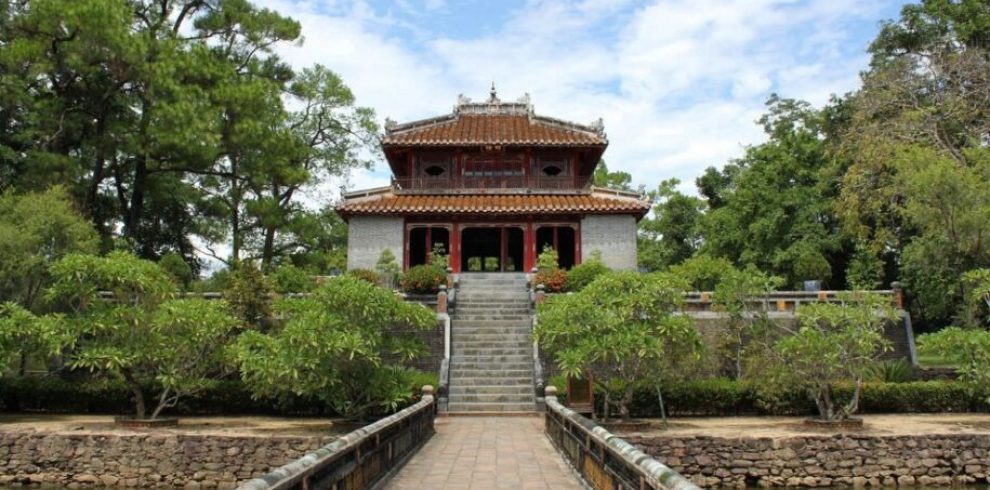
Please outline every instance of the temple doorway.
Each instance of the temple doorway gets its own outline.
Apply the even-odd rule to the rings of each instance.
[[[552,248],[558,252],[558,266],[563,269],[568,270],[572,268],[575,264],[576,250],[576,236],[574,228],[567,226],[542,226],[536,229],[536,253],[537,257],[546,247]]]
[[[450,232],[446,227],[426,226],[419,226],[410,229],[408,239],[408,267],[426,264],[431,261],[431,254],[434,252],[444,255],[448,255],[450,251]]]
[[[522,228],[507,226],[491,226],[487,227],[468,227],[463,229],[460,242],[461,256],[461,270],[465,272],[522,272],[524,265],[524,234]]]

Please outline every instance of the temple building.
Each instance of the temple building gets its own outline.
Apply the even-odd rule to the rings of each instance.
[[[593,187],[591,178],[608,144],[601,119],[588,126],[535,114],[528,95],[515,102],[501,102],[493,87],[489,99],[476,103],[461,95],[451,114],[400,124],[387,120],[381,148],[393,174],[391,186],[345,193],[337,211],[349,224],[348,269],[373,269],[383,250],[391,250],[404,269],[428,262],[434,250],[449,254],[449,263],[455,272],[487,271],[524,272],[535,266],[538,253],[549,245],[557,251],[561,268],[570,268],[599,250],[605,264],[614,269],[636,268],[636,224],[649,210],[649,201],[637,193]]]

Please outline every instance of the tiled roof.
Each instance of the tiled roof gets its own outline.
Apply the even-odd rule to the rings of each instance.
[[[649,209],[649,202],[638,198],[601,192],[585,194],[541,194],[441,195],[399,194],[389,191],[346,199],[336,210],[343,215],[447,214],[632,214],[642,217]]]
[[[585,125],[543,116],[535,114],[527,96],[517,102],[503,102],[493,95],[487,102],[475,103],[462,96],[452,114],[402,124],[386,121],[386,133],[382,143],[386,146],[420,145],[425,146],[523,145],[532,146],[607,146],[607,140],[600,120],[589,125]]]

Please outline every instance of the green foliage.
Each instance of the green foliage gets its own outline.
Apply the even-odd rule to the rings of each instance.
[[[192,269],[186,261],[178,254],[171,252],[162,257],[159,261],[159,266],[172,277],[175,282],[180,288],[184,290],[188,289],[194,278]]]
[[[711,168],[698,183],[708,200],[709,211],[702,220],[703,252],[718,257],[723,257],[738,265],[752,265],[768,273],[785,278],[787,284],[795,284],[804,279],[828,279],[833,265],[845,262],[845,251],[833,205],[836,192],[835,179],[829,171],[833,164],[828,138],[844,123],[844,101],[835,101],[821,110],[812,109],[808,103],[774,96],[767,101],[767,112],[760,120],[769,140],[765,143],[747,148],[744,156],[719,171]]]
[[[66,299],[74,313],[63,318],[64,329],[77,341],[70,360],[70,367],[102,373],[124,381],[134,394],[136,417],[146,417],[145,385],[154,387],[156,400],[150,417],[155,418],[166,408],[174,406],[181,397],[205,388],[217,374],[223,349],[238,322],[228,313],[225,302],[187,299],[171,299],[174,289],[171,279],[157,264],[117,251],[104,258],[84,255],[69,255],[52,266],[53,285],[48,294]],[[110,291],[113,297],[103,297],[99,291]]]
[[[445,269],[433,264],[426,264],[409,268],[402,278],[401,283],[402,290],[408,293],[415,294],[429,294],[438,292],[440,285],[446,285],[447,277],[447,273]]]
[[[63,328],[61,317],[57,315],[50,315],[39,317],[14,302],[0,303],[0,376],[3,376],[5,363],[13,354],[50,356],[59,354],[63,347],[72,345],[75,339]]]
[[[723,312],[727,315],[728,332],[730,337],[728,346],[731,353],[730,358],[734,367],[733,372],[734,379],[741,379],[744,375],[743,363],[747,348],[745,340],[755,334],[754,328],[770,323],[766,316],[769,309],[767,296],[783,282],[782,278],[766,275],[752,267],[742,271],[731,269],[727,270],[718,282],[712,295],[712,303],[715,310]],[[755,355],[762,355],[759,342],[747,347]]]
[[[468,260],[468,272],[480,272],[482,269],[482,261],[480,257],[469,257]]]
[[[304,270],[291,264],[282,264],[275,269],[268,277],[273,286],[274,291],[281,294],[298,293],[304,293],[312,291],[316,286],[315,282],[311,274]]]
[[[964,300],[965,318],[969,324],[973,326],[986,325],[990,324],[990,269],[974,269],[963,274],[962,279],[962,286],[964,290]]]
[[[252,261],[238,262],[232,267],[223,292],[223,297],[229,306],[233,314],[242,321],[244,327],[264,329],[268,326],[272,317],[272,297],[275,292],[271,282]]]
[[[537,258],[537,267],[538,271],[546,271],[559,269],[559,256],[556,250],[551,245],[546,245],[542,251],[539,254]]]
[[[47,191],[17,195],[9,191],[0,195],[0,300],[16,301],[30,310],[37,311],[37,302],[49,282],[48,267],[55,261],[70,253],[93,253],[98,247],[96,231],[83,217],[76,213],[65,189],[56,186]]]
[[[348,271],[347,275],[367,282],[371,284],[378,284],[379,280],[379,275],[374,271],[366,269],[355,269]]]
[[[700,198],[683,194],[675,188],[681,183],[676,179],[669,179],[661,182],[657,189],[648,193],[653,204],[652,216],[646,217],[639,222],[638,245],[638,257],[639,265],[651,271],[659,271],[671,265],[681,263],[696,253],[702,241],[700,223],[707,205]]]
[[[900,359],[879,361],[869,370],[869,374],[864,378],[870,381],[875,381],[895,383],[901,383],[913,380],[915,377],[914,369],[906,359]]]
[[[597,257],[593,255],[591,258],[574,267],[566,273],[566,287],[568,291],[580,291],[589,284],[597,277],[610,271],[610,270],[601,260],[599,252]],[[545,286],[548,278],[543,278]]]
[[[69,2],[61,0],[33,0],[29,3],[0,1],[0,37],[3,41],[0,122],[0,190],[40,191],[57,184],[65,186],[108,245],[122,233],[125,247],[148,259],[175,250],[189,260],[193,257],[193,235],[210,245],[223,242],[232,248],[233,261],[257,255],[265,270],[290,257],[309,267],[338,249],[328,245],[327,235],[340,233],[323,226],[325,213],[313,213],[302,206],[302,195],[352,168],[369,165],[361,150],[377,146],[374,112],[355,105],[354,96],[337,74],[319,65],[294,71],[273,52],[300,39],[300,23],[246,0],[181,2],[100,0]]]
[[[353,277],[341,276],[328,281],[308,297],[281,300],[277,311],[287,319],[281,330],[268,334],[250,331],[241,335],[232,354],[244,380],[256,396],[276,396],[287,393],[318,398],[340,414],[351,417],[360,417],[374,410],[393,409],[411,398],[409,371],[385,363],[383,358],[387,355],[409,360],[422,352],[423,346],[415,339],[390,333],[395,327],[406,326],[424,330],[435,325],[435,315],[422,305],[406,303],[389,291]]]
[[[484,257],[484,270],[488,272],[495,272],[499,270],[499,258],[495,257]]]
[[[378,275],[378,279],[382,282],[382,286],[390,289],[393,288],[398,279],[401,272],[401,267],[396,260],[395,256],[390,249],[383,249],[375,265],[375,271]]]
[[[957,327],[947,327],[937,332],[920,335],[917,339],[919,354],[929,356],[934,355],[949,361],[954,365],[959,376],[959,380],[965,383],[974,395],[984,397],[990,404],[990,331],[982,329],[965,329]]]
[[[434,247],[430,254],[430,258],[429,263],[436,266],[446,269],[449,265],[449,258],[442,243],[437,243]]]
[[[542,348],[553,355],[562,373],[575,376],[591,374],[599,385],[609,380],[622,380],[616,404],[622,417],[629,418],[628,408],[633,392],[633,382],[651,377],[658,380],[671,374],[667,371],[681,359],[698,355],[702,348],[701,337],[690,318],[675,313],[683,300],[684,281],[666,274],[641,274],[630,272],[618,272],[602,275],[580,292],[552,297],[540,304],[534,336]]]
[[[619,190],[631,191],[631,182],[632,178],[629,173],[620,171],[610,172],[604,160],[600,161],[593,174],[593,181],[595,186]]]
[[[670,267],[668,271],[684,280],[691,289],[699,291],[712,291],[725,275],[736,269],[728,260],[707,255],[698,255],[683,262]]]
[[[856,244],[855,251],[846,272],[847,283],[850,289],[857,290],[875,290],[882,286],[882,282],[884,277],[884,264],[881,258],[865,243],[860,242]]]
[[[865,293],[858,296],[842,297],[844,304],[820,303],[802,305],[798,308],[799,330],[777,341],[773,347],[777,368],[769,372],[772,382],[803,387],[813,395],[820,417],[824,420],[842,420],[857,412],[862,384],[874,368],[880,355],[891,347],[884,335],[884,328],[887,323],[900,317],[889,304],[889,298]],[[850,381],[856,386],[852,394],[844,403],[836,398],[835,385],[843,381]]]

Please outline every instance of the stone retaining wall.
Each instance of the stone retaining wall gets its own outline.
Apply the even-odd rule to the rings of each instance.
[[[990,435],[946,435],[900,436],[835,435],[771,438],[668,437],[664,436],[619,435],[700,486],[710,487],[729,486],[801,486],[806,487],[829,486],[936,486],[986,483],[990,469]]]
[[[233,489],[239,483],[264,474],[271,469],[286,463],[333,441],[334,437],[249,437],[167,434],[77,434],[57,432],[14,431],[4,432],[0,429],[0,486],[7,484],[41,484],[74,488],[89,486],[141,487],[154,486],[183,487],[190,489],[209,488]]]

